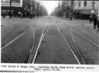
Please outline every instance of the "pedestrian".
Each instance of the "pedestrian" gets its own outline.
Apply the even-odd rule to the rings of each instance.
[[[70,22],[72,19],[72,13],[70,11]]]
[[[92,21],[92,14],[90,14],[89,18],[90,20],[90,24]]]
[[[23,14],[22,11],[20,15],[21,17],[22,18],[23,18]]]
[[[94,13],[93,15],[93,22],[94,24],[93,28],[96,29],[97,23],[97,17]]]
[[[97,28],[99,32],[99,13],[97,16]]]
[[[99,32],[99,21],[98,19],[97,28]]]
[[[21,16],[21,12],[19,10],[18,14],[20,18]]]

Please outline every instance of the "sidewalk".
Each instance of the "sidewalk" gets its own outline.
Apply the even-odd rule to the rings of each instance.
[[[87,26],[93,26],[93,22],[90,23],[89,20],[75,20],[75,22],[77,22],[82,25]]]
[[[85,20],[77,19],[72,19],[71,22],[69,18],[65,19],[67,18],[58,18],[62,20],[61,22],[65,23],[69,25],[80,25],[89,26],[93,26],[93,22],[90,23],[89,20]]]
[[[63,22],[70,25],[78,25],[85,26],[89,28],[93,28],[94,22],[92,21],[91,23],[90,20],[86,19],[74,19],[74,17],[71,21],[69,18],[58,18],[65,21],[61,21]]]

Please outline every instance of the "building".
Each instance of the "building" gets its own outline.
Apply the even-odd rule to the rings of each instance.
[[[67,6],[73,7],[74,5],[74,1],[76,0],[64,0],[61,2],[65,4],[65,8]]]
[[[1,15],[3,16],[10,15],[8,14],[14,15],[18,14],[19,11],[22,10],[23,2],[23,0],[1,0]]]
[[[87,18],[85,17],[89,17],[89,16],[93,11],[94,13],[95,11],[96,15],[99,10],[99,1],[97,0],[98,1],[92,0],[76,0],[78,1],[75,0],[74,5],[74,10],[76,13],[78,17],[83,15],[83,17]]]

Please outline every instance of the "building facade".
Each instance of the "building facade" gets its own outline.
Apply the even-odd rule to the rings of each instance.
[[[88,1],[90,0],[78,0],[76,1],[75,1],[74,5],[74,9],[75,11],[79,11],[83,14],[87,14],[85,15],[89,14],[88,15],[92,13],[92,11],[95,11],[97,13],[99,10],[99,1],[97,0],[98,1],[92,0]]]
[[[18,12],[21,11],[22,11],[23,1],[24,0],[1,0],[1,15],[4,17],[8,15],[18,15]]]

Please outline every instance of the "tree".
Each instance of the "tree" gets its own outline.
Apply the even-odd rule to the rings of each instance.
[[[32,3],[31,0],[23,0],[23,9],[29,14],[27,15],[31,17],[31,18],[35,16],[38,16],[47,15],[47,11],[44,7],[39,4],[41,3],[34,1],[36,0],[32,0]]]
[[[52,14],[53,15],[55,15],[61,17],[69,17],[69,13],[70,14],[72,9],[70,5],[68,5],[68,0],[62,1],[62,3],[63,4],[59,5],[58,6]]]

